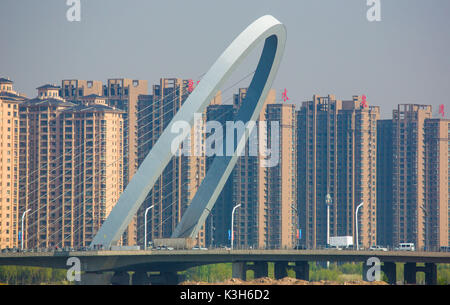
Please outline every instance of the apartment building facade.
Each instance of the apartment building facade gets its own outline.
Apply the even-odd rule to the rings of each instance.
[[[296,171],[295,162],[295,127],[294,105],[276,103],[276,90],[271,90],[260,113],[254,133],[250,137],[249,142],[257,140],[257,155],[252,151],[254,147],[247,143],[243,155],[239,157],[236,165],[214,207],[208,220],[206,233],[213,237],[212,245],[230,245],[231,239],[231,230],[234,230],[234,248],[291,248],[295,245],[296,227],[295,207],[292,206],[296,201],[295,175],[291,175]],[[234,115],[245,101],[247,88],[240,88],[238,93],[234,95],[232,104],[212,105],[208,107],[208,120],[217,120],[224,126],[224,138],[228,137],[224,122],[229,121],[234,122]],[[271,150],[277,150],[276,162],[270,167],[266,167]],[[234,214],[234,223],[231,225],[231,214],[234,207],[239,205]],[[273,130],[270,122],[276,122],[279,128]],[[270,147],[272,136],[277,140],[273,142],[276,147]],[[265,141],[264,146],[258,141]],[[272,135],[272,130],[278,133]],[[259,125],[263,121],[266,125]]]
[[[331,198],[329,236],[353,236],[356,245],[356,228],[359,230],[359,244],[368,247],[376,242],[376,123],[379,117],[379,108],[375,106],[368,106],[363,96],[354,96],[352,100],[346,101],[337,100],[334,95],[323,97],[314,95],[312,101],[304,102],[297,112],[298,192],[299,227],[302,232],[300,244],[309,248],[324,247],[327,243],[327,206],[325,200],[328,193]],[[358,225],[356,225],[356,207],[363,202],[363,206],[358,217]]]
[[[450,244],[450,150],[450,119],[441,118],[437,119],[429,119],[425,120],[425,165],[426,169],[425,196],[426,200],[424,209],[425,219],[425,241],[424,245],[426,249],[437,251],[442,247],[448,247]]]
[[[87,96],[96,96],[105,98],[107,105],[123,111],[124,126],[123,131],[123,144],[124,148],[123,157],[124,170],[123,168],[124,181],[123,185],[124,189],[137,170],[139,165],[138,158],[138,104],[140,95],[147,95],[148,91],[148,84],[146,80],[134,80],[126,78],[119,78],[115,79],[108,79],[105,85],[101,81],[91,80],[83,80],[73,79],[63,80],[60,91],[61,96],[66,100],[75,104],[82,104]],[[122,239],[122,243],[126,245],[137,245],[137,231],[136,216],[132,221],[124,233]]]
[[[266,199],[259,208],[259,226],[264,229],[259,232],[260,244],[265,244],[267,248],[282,249],[290,249],[297,245],[299,239],[297,197],[297,174],[296,119],[295,106],[291,104],[283,104],[277,103],[267,105],[266,114],[266,119],[268,123],[267,134],[267,138],[270,139],[274,136],[279,138],[278,147],[270,147],[272,153],[277,149],[279,153],[278,162],[272,164],[266,168],[266,178],[264,182]],[[271,126],[275,121],[279,126],[278,134],[273,135],[273,130]]]
[[[0,78],[0,249],[17,247],[20,243],[21,234],[20,219],[22,211],[18,209],[19,195],[19,180],[21,177],[19,174],[19,107],[27,98],[13,90],[13,81],[6,78]]]
[[[425,213],[424,208],[426,207],[425,188],[425,177],[426,173],[425,166],[425,120],[432,117],[432,109],[431,105],[400,104],[397,109],[393,111],[393,150],[393,225],[392,229],[393,239],[393,245],[396,246],[400,243],[405,242],[414,243],[417,249],[423,249],[425,238]]]
[[[123,188],[123,112],[107,106],[105,99],[91,97],[78,105],[66,101],[59,96],[60,87],[52,85],[38,87],[38,97],[20,105],[20,123],[21,133],[20,142],[21,158],[20,177],[27,177],[20,184],[21,194],[20,206],[22,210],[30,210],[26,218],[26,230],[24,236],[28,248],[78,247],[89,246],[96,232],[118,199]]]
[[[392,119],[386,119],[377,121],[377,205],[377,244],[384,246],[393,246],[392,236],[393,216],[392,205],[393,207],[393,150],[392,140],[393,124]]]
[[[216,246],[227,246],[230,244],[231,234],[231,215],[233,207],[233,180],[232,175],[230,175],[209,216],[206,221],[205,227],[206,243],[209,247]],[[225,126],[227,121],[233,121],[235,110],[234,106],[231,104],[224,104],[220,101],[215,101],[208,106],[206,113],[207,121],[216,121],[221,124],[223,132],[223,138],[226,139],[227,135]],[[220,156],[210,156],[206,158],[206,173],[215,158],[224,158]],[[226,142],[224,142],[222,153],[225,155],[226,149]],[[206,134],[206,138],[210,137],[213,131]]]
[[[378,218],[378,226],[383,233],[380,243],[390,246],[395,247],[404,242],[414,243],[417,249],[426,250],[437,250],[441,247],[449,245],[449,190],[448,186],[449,160],[449,119],[432,119],[432,105],[400,104],[393,112],[393,119],[380,121],[378,125],[378,131],[380,139],[378,143],[379,155],[378,160],[381,164],[378,169],[380,180],[377,190],[379,198],[381,217]]]
[[[194,196],[206,173],[204,154],[194,154],[194,149],[202,151],[204,143],[204,137],[195,141],[194,128],[191,132],[191,142],[182,143],[190,146],[191,156],[184,154],[180,156],[174,156],[164,170],[147,197],[137,214],[137,228],[138,244],[144,244],[145,210],[152,206],[148,213],[147,220],[147,240],[150,241],[157,238],[167,238],[171,236],[188,205]],[[141,95],[138,102],[138,164],[141,164],[161,135],[190,94],[190,81],[178,78],[161,78],[159,84],[153,86],[152,95]],[[197,244],[205,246],[205,231],[202,227],[197,238]],[[197,127],[200,128],[206,119],[206,112],[201,115],[201,121]],[[220,95],[215,98],[220,99]]]

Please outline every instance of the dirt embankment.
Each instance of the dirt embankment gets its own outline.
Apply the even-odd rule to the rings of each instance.
[[[182,285],[389,285],[385,282],[368,282],[355,280],[355,281],[338,282],[334,281],[327,281],[323,280],[315,282],[311,282],[287,277],[279,280],[268,278],[262,278],[253,280],[245,281],[238,279],[234,278],[223,282],[215,283],[199,282],[187,281],[180,284]]]

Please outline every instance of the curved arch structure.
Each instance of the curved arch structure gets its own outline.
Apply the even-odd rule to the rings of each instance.
[[[107,248],[118,241],[133,217],[173,156],[171,149],[171,144],[174,139],[180,136],[170,132],[174,123],[181,120],[193,125],[195,113],[202,113],[235,69],[248,54],[260,43],[264,40],[264,47],[256,70],[242,105],[234,119],[245,123],[256,120],[263,107],[264,102],[271,87],[279,67],[285,46],[286,38],[286,29],[278,20],[268,15],[260,18],[254,22],[243,31],[220,56],[185,102],[164,131],[137,171],[93,240],[90,246],[101,245]],[[237,157],[243,149],[253,126],[252,126],[238,139],[234,155],[229,157],[216,157],[213,162],[197,192],[174,232],[172,237],[195,237],[206,219],[237,161]]]

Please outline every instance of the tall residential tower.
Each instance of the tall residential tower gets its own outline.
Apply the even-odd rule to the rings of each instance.
[[[20,175],[26,179],[21,180],[20,204],[21,210],[31,209],[27,215],[25,238],[27,247],[35,248],[72,247],[89,246],[96,232],[108,215],[123,190],[123,112],[106,105],[106,100],[99,97],[89,96],[78,105],[66,101],[59,96],[60,87],[52,85],[38,87],[38,97],[20,105],[20,124],[21,132],[20,143],[21,157]]]
[[[357,225],[359,232],[359,243],[366,247],[376,243],[376,126],[379,115],[379,107],[366,105],[365,97],[354,96],[352,100],[346,101],[337,100],[332,94],[326,97],[314,96],[312,101],[304,102],[297,114],[298,138],[298,208],[300,216],[300,228],[303,234],[299,243],[311,249],[327,245],[327,209],[325,198],[329,193],[333,202],[330,210],[330,236],[353,236],[356,245],[356,236],[355,231]],[[362,202],[364,203],[356,225],[356,207]]]
[[[19,173],[19,158],[21,158],[19,147],[19,138],[20,134],[19,123],[19,107],[27,98],[21,95],[13,90],[13,82],[5,78],[0,78],[0,249],[7,248],[12,248],[18,246],[20,235],[19,230],[21,230],[19,223],[22,211],[18,208],[19,196],[19,182],[22,176]]]

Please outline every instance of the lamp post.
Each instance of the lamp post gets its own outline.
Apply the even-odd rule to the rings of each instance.
[[[359,242],[358,233],[359,229],[358,224],[358,213],[359,209],[363,206],[364,202],[362,202],[357,206],[355,214],[356,230],[356,242],[357,250],[359,250]]]
[[[429,238],[428,237],[428,213],[426,209],[422,204],[420,207],[423,211],[425,216],[425,241],[424,245],[425,247],[425,251],[427,251],[429,250],[428,243]]]
[[[26,210],[22,215],[21,224],[21,250],[25,249],[24,248],[24,222],[25,216],[29,211],[30,213],[31,209]]]
[[[327,206],[327,245],[331,244],[330,243],[330,207],[332,204],[332,199],[330,194],[327,194],[326,197],[325,201]]]
[[[234,214],[237,208],[238,208],[242,205],[240,204],[239,204],[235,206],[232,211],[231,224],[231,250],[233,250],[234,238]]]
[[[144,231],[144,250],[147,250],[147,217],[148,211],[154,207],[154,205],[153,205],[149,207],[145,210],[144,229],[145,233]]]
[[[296,237],[295,248],[297,249],[299,245],[299,237],[297,237],[297,232],[299,232],[298,229],[299,231],[298,224],[298,210],[293,203],[291,206],[294,211],[295,211],[296,215],[296,221],[297,225],[296,228],[297,226],[295,233]]]
[[[215,229],[214,224],[214,216],[212,212],[210,214],[210,222],[211,220],[210,227],[210,232],[211,236],[210,243],[210,248],[214,247],[213,246],[214,240],[214,233]]]

